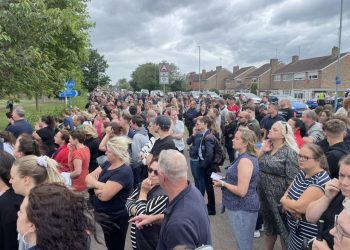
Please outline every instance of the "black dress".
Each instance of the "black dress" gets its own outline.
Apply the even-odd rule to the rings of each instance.
[[[0,249],[5,250],[9,250],[18,249],[18,243],[17,236],[18,236],[16,228],[17,217],[17,213],[21,204],[23,200],[23,197],[14,193],[13,189],[8,189],[4,194],[0,196]]]

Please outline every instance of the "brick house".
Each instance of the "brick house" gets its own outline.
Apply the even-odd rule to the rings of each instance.
[[[232,74],[224,80],[225,85],[224,86],[224,92],[228,93],[237,91],[243,83],[245,77],[249,74],[256,70],[257,69],[253,66],[245,67],[240,69],[239,66],[234,66],[233,69],[233,74]]]
[[[271,89],[271,77],[273,73],[285,65],[278,61],[278,59],[270,59],[270,63],[265,64],[260,67],[256,69],[245,77],[242,85],[236,87],[236,92],[249,92],[250,89],[253,84],[257,84],[257,89],[258,95],[261,95],[261,93],[266,93],[270,91]]]
[[[200,87],[199,84],[199,77],[197,73],[193,72],[189,73],[187,77],[186,85],[187,89],[196,90],[207,90],[214,89],[223,90],[225,86],[225,80],[228,76],[232,74],[229,70],[226,69],[221,66],[217,66],[215,71],[212,70],[208,72],[204,69],[202,71],[200,78]]]
[[[281,68],[272,74],[271,90],[273,90],[279,94],[291,95],[297,98],[307,100],[315,97],[318,92],[323,91],[327,92],[331,95],[333,95],[335,90],[335,82],[337,66],[337,58],[339,51],[338,47],[333,47],[331,55],[300,60],[298,56],[293,56],[291,63]],[[341,83],[339,86],[339,91],[344,91],[350,87],[350,53],[342,53],[340,56],[340,61]]]

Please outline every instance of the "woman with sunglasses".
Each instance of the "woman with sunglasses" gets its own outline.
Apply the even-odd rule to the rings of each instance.
[[[312,223],[316,223],[319,219],[324,221],[324,228],[322,237],[326,243],[329,247],[333,246],[334,242],[333,235],[330,231],[334,226],[334,216],[340,213],[343,209],[343,205],[344,198],[350,198],[350,154],[340,160],[339,165],[339,179],[334,178],[326,184],[325,191],[324,195],[320,198],[309,205],[306,212],[306,220]]]
[[[150,165],[148,168],[148,178],[146,178],[130,196],[127,201],[126,206],[130,217],[142,214],[154,215],[163,213],[168,203],[168,197],[160,186],[159,184],[158,171],[158,166],[157,157],[154,157],[151,161]],[[155,249],[157,246],[161,225],[155,224],[146,227],[141,230],[136,227],[134,222],[131,226],[131,240],[133,248],[134,249],[148,250]]]
[[[268,135],[269,139],[264,142],[261,151],[261,155],[259,159],[259,172],[260,180],[258,184],[258,192],[260,200],[261,210],[263,216],[265,233],[265,250],[273,250],[278,235],[280,235],[282,249],[287,249],[288,236],[289,234],[286,226],[285,215],[281,213],[280,204],[280,200],[283,195],[298,172],[298,164],[297,155],[299,150],[294,138],[294,134],[289,124],[285,122],[278,121],[274,123]]]
[[[94,205],[95,211],[107,218],[101,222],[106,244],[108,250],[123,250],[125,245],[125,240],[127,232],[129,218],[126,207],[125,208],[126,201],[132,190],[133,186],[133,178],[132,169],[128,166],[129,162],[129,154],[128,149],[131,142],[129,138],[122,136],[115,136],[107,142],[106,158],[108,162],[102,165],[86,176],[85,181],[88,188],[94,189],[95,194]]]
[[[328,172],[328,165],[327,160],[321,148],[314,144],[306,144],[301,149],[298,156],[300,170],[294,179],[293,183],[291,185],[280,200],[284,211],[287,211],[288,225],[290,232],[288,249],[293,250],[297,250],[302,249],[304,239],[309,240],[317,235],[317,225],[306,221],[305,218],[306,209],[310,203],[319,199],[324,195],[325,185],[330,179]]]

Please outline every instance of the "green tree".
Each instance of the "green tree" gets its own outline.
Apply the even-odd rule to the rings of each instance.
[[[161,89],[164,87],[159,84],[159,64],[150,63],[146,63],[140,65],[132,72],[130,84],[134,90],[147,89],[151,91],[152,90]],[[177,81],[178,85],[178,81],[182,81],[183,77],[180,72],[178,67],[175,64],[171,63],[169,65],[169,84],[171,85]]]
[[[39,96],[56,94],[59,90],[63,88],[63,83],[68,79],[73,79],[79,84],[82,78],[82,72],[80,66],[82,61],[87,60],[89,41],[88,29],[93,26],[88,20],[86,0],[38,0],[34,1],[26,0],[20,1],[10,0],[0,5],[0,73],[2,77],[0,79],[0,97],[5,97],[9,95],[14,95],[25,94],[29,96],[35,96],[37,101]]]
[[[106,76],[106,71],[108,67],[107,61],[104,58],[104,56],[100,55],[96,49],[92,49],[94,50],[90,50],[89,61],[86,63],[82,65],[83,74],[84,78],[83,83],[83,87],[85,88],[90,92],[95,88],[98,86],[106,86],[111,82],[110,78],[107,74]]]
[[[119,90],[121,89],[132,90],[132,88],[130,84],[127,80],[128,79],[123,78],[119,80],[118,80],[117,84],[115,85],[117,85]]]

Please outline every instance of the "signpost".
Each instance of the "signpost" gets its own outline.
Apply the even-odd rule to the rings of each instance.
[[[66,89],[59,93],[59,97],[65,97],[65,98],[69,97],[69,105],[70,111],[72,108],[72,97],[74,97],[78,96],[78,91],[73,89],[75,87],[76,83],[72,80],[69,80],[65,82],[65,85]]]
[[[159,82],[162,86],[163,84],[163,91],[165,94],[165,85],[168,84],[169,84],[169,64],[165,62],[167,61],[161,61],[163,62],[159,64]]]

